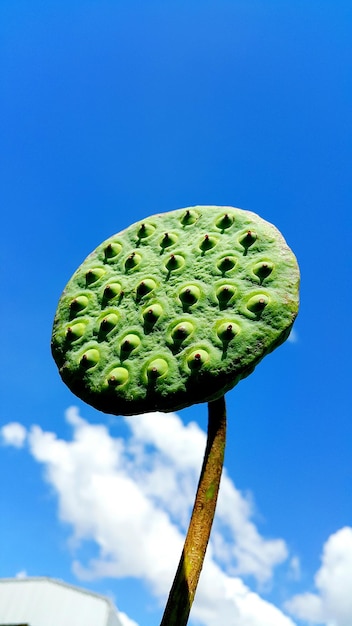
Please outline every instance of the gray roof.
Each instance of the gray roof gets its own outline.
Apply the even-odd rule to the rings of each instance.
[[[0,579],[0,625],[12,625],[27,624],[31,626],[123,626],[111,601],[106,597],[66,583],[62,581],[44,577],[29,577],[27,578],[18,578]]]

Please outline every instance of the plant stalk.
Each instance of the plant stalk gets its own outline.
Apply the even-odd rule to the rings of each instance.
[[[223,465],[226,439],[226,411],[225,396],[208,403],[208,426],[207,441],[202,468],[191,518],[182,554],[160,626],[186,626],[196,591],[205,556],[215,512]]]

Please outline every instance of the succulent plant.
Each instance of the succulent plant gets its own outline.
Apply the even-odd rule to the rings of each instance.
[[[225,393],[251,372],[263,357],[283,342],[288,336],[298,311],[299,270],[295,257],[276,228],[253,213],[232,207],[196,206],[149,217],[105,241],[84,261],[68,283],[59,302],[53,326],[52,352],[63,380],[74,393],[99,410],[113,414],[131,415],[155,410],[172,411],[200,402],[208,402],[208,439],[192,515],[181,558],[160,626],[186,626],[195,594],[213,521],[223,464],[226,435]]]
[[[74,393],[101,411],[117,414],[134,414],[154,410],[169,411],[218,398],[251,372],[261,358],[286,339],[297,313],[298,303],[297,293],[299,276],[296,259],[275,227],[250,212],[229,207],[199,206],[153,216],[135,224],[104,242],[86,259],[68,283],[60,300],[53,328],[52,351],[63,380]]]

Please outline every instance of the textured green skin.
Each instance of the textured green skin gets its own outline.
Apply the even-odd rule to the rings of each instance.
[[[102,243],[82,264],[67,285],[60,299],[54,322],[52,338],[52,352],[63,380],[74,393],[96,408],[108,413],[130,415],[154,410],[169,411],[218,398],[253,371],[259,361],[287,338],[298,311],[299,270],[295,257],[276,228],[253,213],[232,207],[198,206],[148,217]],[[224,285],[228,285],[227,295],[222,300],[220,293]]]

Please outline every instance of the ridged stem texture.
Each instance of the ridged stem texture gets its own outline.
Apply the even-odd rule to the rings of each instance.
[[[186,626],[196,591],[205,556],[215,512],[223,465],[226,439],[226,413],[225,396],[208,403],[208,431],[206,448],[200,477],[191,518],[182,554],[160,626]]]

